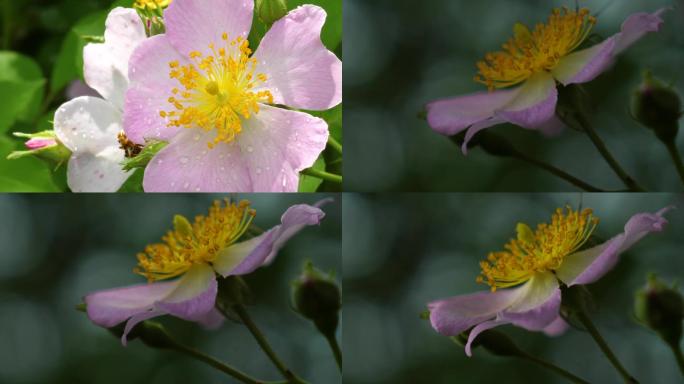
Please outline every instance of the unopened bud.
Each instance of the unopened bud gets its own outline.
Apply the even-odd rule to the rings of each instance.
[[[671,345],[678,346],[682,337],[682,322],[684,318],[684,301],[681,294],[674,288],[668,286],[657,278],[654,274],[649,275],[647,285],[635,294],[635,316],[645,326],[657,332],[664,341]]]
[[[24,144],[28,150],[20,151],[13,151],[6,158],[12,160],[27,157],[36,157],[53,164],[59,165],[67,161],[71,155],[71,151],[62,144],[57,138],[54,131],[43,131],[41,132],[28,134],[15,131],[14,136],[28,139]]]
[[[680,98],[676,91],[670,87],[665,85],[653,77],[650,72],[645,72],[643,82],[634,93],[632,99],[632,113],[635,119],[648,128],[653,130],[659,139],[665,142],[673,142],[677,136],[678,130],[678,121],[682,114],[682,107]]]
[[[339,322],[339,311],[341,307],[341,293],[339,288],[332,275],[325,274],[313,266],[311,262],[307,262],[300,277],[293,281],[292,296],[293,306],[301,315],[314,322],[319,331],[325,335],[331,335],[335,333]]]
[[[288,8],[286,0],[256,0],[256,6],[257,14],[259,18],[264,24],[269,25],[273,24],[273,23],[286,15],[288,11]]]

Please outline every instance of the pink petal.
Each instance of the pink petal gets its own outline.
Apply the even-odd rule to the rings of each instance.
[[[322,8],[312,5],[304,5],[293,10],[275,23],[263,38],[254,56],[258,63],[257,71],[266,74],[268,79],[261,87],[270,90],[273,95],[276,104],[282,104],[301,109],[316,110],[326,110],[339,104],[342,99],[342,62],[323,45],[320,36],[327,14]]]
[[[318,225],[326,214],[317,206],[326,203],[330,200],[323,200],[314,206],[303,204],[291,206],[281,217],[281,224],[276,226],[259,236],[241,243],[236,244],[223,251],[214,265],[217,272],[223,276],[242,275],[250,273],[265,264],[272,262],[278,252],[290,238],[307,226]]]
[[[500,124],[505,123],[504,119],[498,116],[493,116],[493,117],[483,120],[474,124],[469,127],[467,131],[461,148],[464,155],[468,155],[468,144],[477,133],[483,130],[492,126]]]
[[[143,185],[145,192],[247,192],[252,191],[252,181],[247,164],[239,147],[236,142],[218,144],[212,149],[207,148],[207,143],[212,141],[216,134],[212,132],[206,132],[198,128],[182,129],[178,135],[152,159],[145,170]]]
[[[205,264],[197,264],[190,268],[180,279],[175,289],[162,299],[155,303],[156,308],[179,318],[191,321],[195,321],[204,320],[207,313],[214,309],[218,286],[213,268]]]
[[[486,321],[477,325],[470,331],[467,342],[465,346],[465,352],[467,356],[472,357],[472,352],[471,348],[472,344],[477,336],[481,333],[492,328],[496,327],[501,325],[508,324],[508,322],[504,320],[493,320],[489,321]]]
[[[618,260],[618,256],[629,248],[649,233],[663,231],[668,221],[662,216],[673,207],[667,207],[655,213],[639,213],[631,217],[626,224],[623,232],[604,243],[595,247],[567,256],[560,268],[556,272],[557,277],[568,285],[587,284],[595,282],[613,268]]]
[[[668,9],[661,9],[652,14],[644,13],[637,13],[630,16],[623,24],[620,32],[607,39],[602,43],[587,49],[581,50],[568,55],[561,60],[557,67],[552,70],[554,77],[560,82],[566,85],[591,81],[611,66],[616,56],[649,32],[658,32],[663,22],[661,15]]]
[[[558,315],[554,321],[553,321],[547,326],[543,330],[544,333],[549,336],[558,336],[564,333],[569,327],[568,323],[559,315]]]
[[[121,338],[121,342],[123,346],[127,346],[127,336],[133,329],[139,323],[152,318],[160,316],[167,314],[161,310],[151,309],[150,310],[138,313],[134,315],[127,321],[122,334]]]
[[[518,89],[510,90],[499,90],[491,92],[483,92],[452,98],[440,100],[429,103],[426,107],[428,112],[427,117],[428,122],[431,128],[437,132],[444,135],[454,135],[466,129],[472,125],[484,121],[493,117],[496,111],[504,106],[508,103],[517,95]]]
[[[251,190],[255,192],[296,192],[298,187],[299,172],[312,166],[321,153],[325,149],[328,138],[328,127],[325,121],[305,113],[261,105],[259,113],[244,122],[243,131],[237,139],[242,151],[242,160],[247,167],[252,183]]]
[[[251,28],[254,4],[254,0],[182,0],[172,2],[164,14],[166,25],[166,33],[172,45],[177,49],[179,53],[187,57],[191,51],[206,51],[211,43],[222,44],[222,34],[226,32],[231,41],[239,36],[246,38]]]
[[[428,304],[430,312],[430,320],[433,328],[438,332],[447,336],[454,336],[476,325],[493,318],[500,312],[511,305],[518,299],[521,288],[500,290],[494,292],[480,292],[457,296],[451,298],[435,301]]]
[[[50,146],[56,145],[57,143],[55,139],[51,138],[31,138],[24,143],[27,149],[32,150],[43,148]]]
[[[155,139],[168,140],[179,132],[179,128],[167,126],[167,118],[160,117],[160,111],[169,111],[173,106],[167,101],[172,94],[172,88],[179,86],[178,81],[169,77],[169,63],[177,60],[181,66],[187,62],[169,43],[168,38],[164,35],[156,35],[142,42],[131,56],[129,76],[131,83],[130,87],[126,93],[125,107],[123,116],[124,130],[128,138],[137,144],[144,144],[146,139]]]
[[[523,312],[515,312],[508,310],[502,313],[499,319],[507,321],[516,326],[532,331],[539,331],[543,330],[556,320],[559,315],[561,300],[561,293],[559,288],[555,288],[549,298],[541,304]]]
[[[105,42],[101,44],[90,44],[86,45],[83,52],[84,60],[84,75],[86,83],[106,99],[114,104],[120,111],[123,107],[124,94],[128,85],[128,64],[129,58],[135,47],[146,38],[145,30],[140,18],[135,10],[120,7],[112,10],[107,17],[105,33]]]
[[[525,128],[534,129],[544,125],[555,116],[555,110],[558,96],[555,81],[552,76],[546,73],[541,73],[531,77],[519,88],[516,96],[500,110],[495,111],[495,115],[511,123]]]
[[[197,318],[195,321],[205,328],[210,330],[214,330],[219,328],[224,323],[225,319],[223,315],[214,307],[214,308],[205,314]]]
[[[154,309],[154,303],[166,296],[177,286],[177,281],[169,282],[144,284],[95,292],[88,295],[84,298],[87,308],[87,314],[90,320],[100,326],[109,328],[121,323],[135,315],[141,313],[145,313]]]

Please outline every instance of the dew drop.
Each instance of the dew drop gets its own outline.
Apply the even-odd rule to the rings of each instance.
[[[257,168],[256,169],[256,174],[259,175],[262,173],[262,169],[259,167]]]
[[[221,166],[220,169],[220,171],[223,171],[221,172],[225,171],[225,167]]]
[[[201,135],[197,134],[193,137],[194,141],[198,141],[200,140],[200,136]]]
[[[251,146],[248,146],[247,148],[247,152],[252,153],[254,150],[255,149]]]
[[[195,190],[196,192],[200,192],[201,191],[200,187],[196,187]]]
[[[189,160],[188,157],[184,156],[180,158],[181,165],[182,164],[187,164]]]
[[[163,162],[163,160],[161,159],[157,159],[157,164],[161,165]]]
[[[188,189],[189,187],[189,182],[186,182],[183,186],[184,189]]]

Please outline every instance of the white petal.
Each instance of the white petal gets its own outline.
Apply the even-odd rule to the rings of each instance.
[[[127,179],[131,175],[132,171],[123,171],[121,167],[121,163],[124,159],[124,152],[117,147],[109,147],[95,154],[87,152],[73,154],[68,163],[67,178],[67,182],[72,192],[117,192]]]
[[[119,110],[123,110],[124,95],[128,85],[128,61],[135,47],[146,38],[145,30],[140,18],[135,10],[119,7],[112,10],[109,14],[106,21],[105,42],[101,44],[87,44],[83,51],[84,65],[84,77],[87,84],[105,98],[114,104]]]

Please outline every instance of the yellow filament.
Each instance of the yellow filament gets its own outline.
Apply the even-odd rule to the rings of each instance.
[[[534,74],[543,71],[549,71],[556,67],[560,59],[576,49],[588,36],[596,22],[596,18],[590,15],[588,9],[583,8],[576,11],[571,11],[565,8],[553,10],[546,24],[538,23],[532,32],[527,26],[520,23],[514,25],[514,36],[502,46],[503,50],[486,54],[484,60],[477,63],[478,73],[473,80],[486,85],[490,89],[507,87],[523,82]]]
[[[216,135],[212,142],[207,143],[209,148],[221,142],[232,142],[242,130],[242,121],[259,112],[259,103],[273,103],[273,96],[269,90],[254,91],[268,79],[262,73],[255,74],[257,59],[250,58],[251,52],[248,41],[241,37],[228,42],[228,34],[222,33],[223,47],[217,49],[213,43],[209,45],[210,54],[206,55],[198,51],[191,52],[189,56],[192,63],[182,66],[177,61],[169,62],[169,77],[178,81],[179,87],[173,89],[168,101],[174,107],[168,111],[161,111],[160,116],[168,119],[168,127],[200,128],[206,131],[216,130]]]
[[[489,254],[486,260],[480,262],[481,274],[477,279],[478,282],[488,284],[493,292],[498,288],[512,287],[528,280],[537,272],[552,272],[559,268],[566,256],[575,252],[586,243],[598,224],[598,218],[594,217],[591,209],[585,209],[580,212],[566,206],[566,211],[559,207],[552,216],[551,222],[539,224],[534,232],[527,224],[521,223],[516,225],[517,238],[511,240],[504,246],[505,251],[493,252]]]
[[[134,7],[139,9],[143,9],[153,10],[166,8],[170,4],[172,0],[135,0]]]
[[[146,277],[149,281],[162,280],[178,276],[184,273],[194,265],[201,263],[212,263],[216,259],[218,252],[236,242],[246,231],[255,215],[255,210],[251,209],[248,201],[242,201],[237,204],[231,203],[227,198],[223,204],[219,201],[214,201],[207,216],[197,215],[192,225],[184,216],[178,215],[174,218],[174,229],[162,237],[163,243],[156,243],[147,246],[144,251],[137,255],[139,266],[133,271]]]

